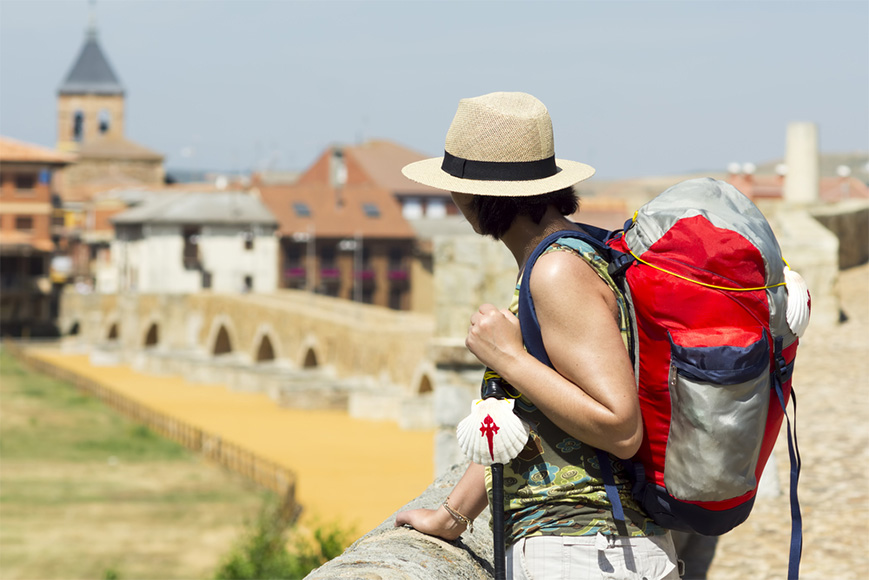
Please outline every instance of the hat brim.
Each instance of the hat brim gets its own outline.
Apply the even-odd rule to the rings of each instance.
[[[512,197],[539,195],[556,191],[576,184],[589,178],[595,173],[595,169],[588,165],[572,161],[556,159],[557,173],[547,178],[523,181],[489,181],[458,178],[449,174],[442,170],[443,156],[415,162],[405,166],[402,170],[402,174],[413,181],[439,189],[453,192],[480,195]]]

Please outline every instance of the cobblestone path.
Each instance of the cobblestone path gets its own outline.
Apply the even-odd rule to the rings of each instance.
[[[869,576],[869,549],[866,545],[866,533],[869,520],[869,396],[869,266],[864,265],[840,273],[841,308],[848,320],[833,328],[809,327],[798,351],[794,380],[797,397],[797,432],[802,461],[799,495],[803,517],[804,543],[800,578],[808,580],[861,580]],[[721,538],[709,576],[710,580],[783,579],[787,577],[787,558],[790,538],[789,467],[786,439],[783,431],[775,451],[782,495],[774,497],[759,498],[752,514],[747,522]]]

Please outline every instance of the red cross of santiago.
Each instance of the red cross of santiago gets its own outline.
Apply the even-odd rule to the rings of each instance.
[[[495,434],[497,434],[500,428],[495,423],[491,416],[487,414],[483,420],[480,428],[481,436],[487,437],[489,451],[494,463],[493,439]]]

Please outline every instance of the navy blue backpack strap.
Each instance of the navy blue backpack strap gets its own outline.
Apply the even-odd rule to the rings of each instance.
[[[585,231],[571,230],[565,230],[554,233],[546,237],[535,249],[529,257],[524,267],[518,302],[518,315],[523,338],[527,351],[546,365],[552,367],[550,360],[545,350],[538,320],[531,296],[530,287],[530,275],[533,267],[537,260],[546,250],[550,246],[559,239],[567,237],[581,240],[587,243],[600,253],[606,258],[611,253],[605,242],[612,236],[612,232],[596,227],[583,224]]]
[[[791,541],[788,562],[788,580],[796,580],[799,576],[799,571],[802,549],[802,519],[798,496],[798,485],[801,468],[801,459],[798,447],[796,432],[796,396],[792,386],[790,396],[793,403],[794,413],[793,429],[787,413],[787,407],[783,390],[783,385],[793,372],[793,366],[787,364],[783,356],[783,337],[776,337],[774,346],[775,350],[776,368],[773,374],[773,384],[775,392],[787,423],[787,438],[790,466],[790,498],[792,523],[791,534]]]
[[[520,286],[518,312],[522,335],[527,351],[540,361],[548,366],[553,367],[544,347],[540,326],[533,303],[530,290],[530,274],[535,263],[548,247],[561,238],[575,238],[583,241],[590,245],[606,259],[612,254],[605,242],[614,234],[607,230],[582,224],[585,231],[565,230],[549,235],[539,244],[528,258],[523,271],[523,282]],[[624,513],[616,485],[609,456],[605,451],[595,449],[603,478],[607,496],[612,506],[615,525],[620,535],[627,535]]]

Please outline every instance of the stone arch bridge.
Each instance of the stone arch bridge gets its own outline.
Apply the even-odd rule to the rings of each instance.
[[[80,294],[68,290],[62,298],[59,321],[65,348],[88,351],[94,364],[128,363],[139,370],[155,374],[179,374],[194,382],[227,384],[232,389],[266,392],[280,404],[305,408],[347,408],[353,416],[396,420],[407,426],[432,428],[431,394],[435,370],[429,356],[435,321],[431,315],[394,311],[294,290],[282,290],[269,294],[228,294],[206,293],[183,295],[149,294]]]

